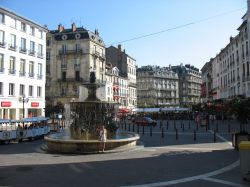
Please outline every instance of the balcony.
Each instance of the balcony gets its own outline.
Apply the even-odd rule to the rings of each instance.
[[[4,42],[0,42],[0,46],[1,48],[5,48],[6,47],[6,43]]]
[[[61,69],[67,69],[67,64],[61,64]]]
[[[16,74],[16,70],[14,69],[9,69],[9,72],[7,72],[11,75],[15,75]]]
[[[242,80],[244,83],[246,81],[246,77],[247,76],[243,75]]]
[[[58,53],[60,55],[68,55],[73,54],[71,55],[82,54],[83,52],[83,51],[80,47],[79,49],[69,50],[59,50]]]
[[[74,64],[74,68],[76,69],[80,69],[80,64]]]
[[[43,59],[44,58],[44,54],[39,52],[37,53],[37,57]]]
[[[100,72],[103,72],[104,70],[104,68],[100,68]]]
[[[137,87],[137,84],[136,83],[128,82],[128,86],[133,87]]]
[[[19,71],[19,76],[21,77],[23,77],[27,74],[23,71]]]
[[[28,76],[31,78],[34,78],[34,73],[33,72],[29,72]]]
[[[61,78],[63,79],[58,79],[58,82],[68,82],[66,83],[73,82],[83,82],[83,80],[84,79],[80,78],[77,80],[74,78],[67,78],[65,79]]]
[[[9,44],[9,49],[8,47],[9,50],[16,51],[17,50],[17,46]]]
[[[19,50],[20,53],[26,54],[27,53],[27,49],[20,47]]]
[[[36,52],[34,50],[30,50],[28,51],[30,56],[35,56]]]
[[[37,79],[40,79],[41,80],[43,76],[41,74],[37,74]]]

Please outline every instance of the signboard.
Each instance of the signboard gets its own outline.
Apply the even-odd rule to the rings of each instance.
[[[31,102],[31,107],[39,107],[39,102]]]
[[[2,101],[1,103],[1,107],[11,107],[11,103],[12,105],[11,101]]]

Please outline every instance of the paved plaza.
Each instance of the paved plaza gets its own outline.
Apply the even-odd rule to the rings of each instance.
[[[234,121],[220,121],[212,123],[209,129],[197,127],[192,120],[189,127],[189,121],[175,121],[175,129],[174,126],[174,121],[163,121],[162,129],[158,120],[158,125],[153,128],[151,132],[149,127],[144,128],[144,135],[143,129],[126,123],[126,130],[134,131],[139,133],[141,137],[136,148],[128,151],[88,155],[71,155],[49,154],[40,148],[45,143],[44,140],[28,141],[0,146],[0,186],[14,186],[18,187],[49,186],[105,186],[109,187],[116,186],[146,186],[150,187],[157,186],[171,186],[175,187],[198,186],[211,186],[215,187],[240,186],[250,186],[250,183],[242,180],[239,164],[239,155],[238,151],[234,150],[231,144],[231,132],[238,128],[238,124]],[[120,130],[125,130],[125,125],[120,125]],[[216,134],[214,132],[218,130]]]

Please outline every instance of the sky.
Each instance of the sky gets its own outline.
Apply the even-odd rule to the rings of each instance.
[[[247,12],[247,0],[72,0],[68,1],[60,0],[0,0],[0,6],[1,6],[42,25],[47,25],[49,30],[57,29],[59,23],[63,24],[66,28],[71,28],[71,23],[75,22],[77,26],[81,26],[91,31],[98,30],[107,47],[111,45],[116,46],[120,43],[127,54],[135,59],[138,67],[149,65],[170,66],[168,65],[191,64],[200,69],[211,58],[215,57],[229,42],[229,38],[238,34],[237,29],[242,22],[242,16]],[[157,34],[149,35],[153,33],[159,33]],[[151,35],[146,37],[141,36]]]

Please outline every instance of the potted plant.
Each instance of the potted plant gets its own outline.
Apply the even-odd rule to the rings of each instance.
[[[248,132],[247,131],[246,126],[250,118],[250,98],[246,99],[242,98],[235,98],[231,100],[228,105],[228,114],[234,117],[240,124],[240,131],[234,133],[233,136],[233,146],[237,149],[238,149],[238,145],[240,142],[241,141],[250,139],[250,136]]]

